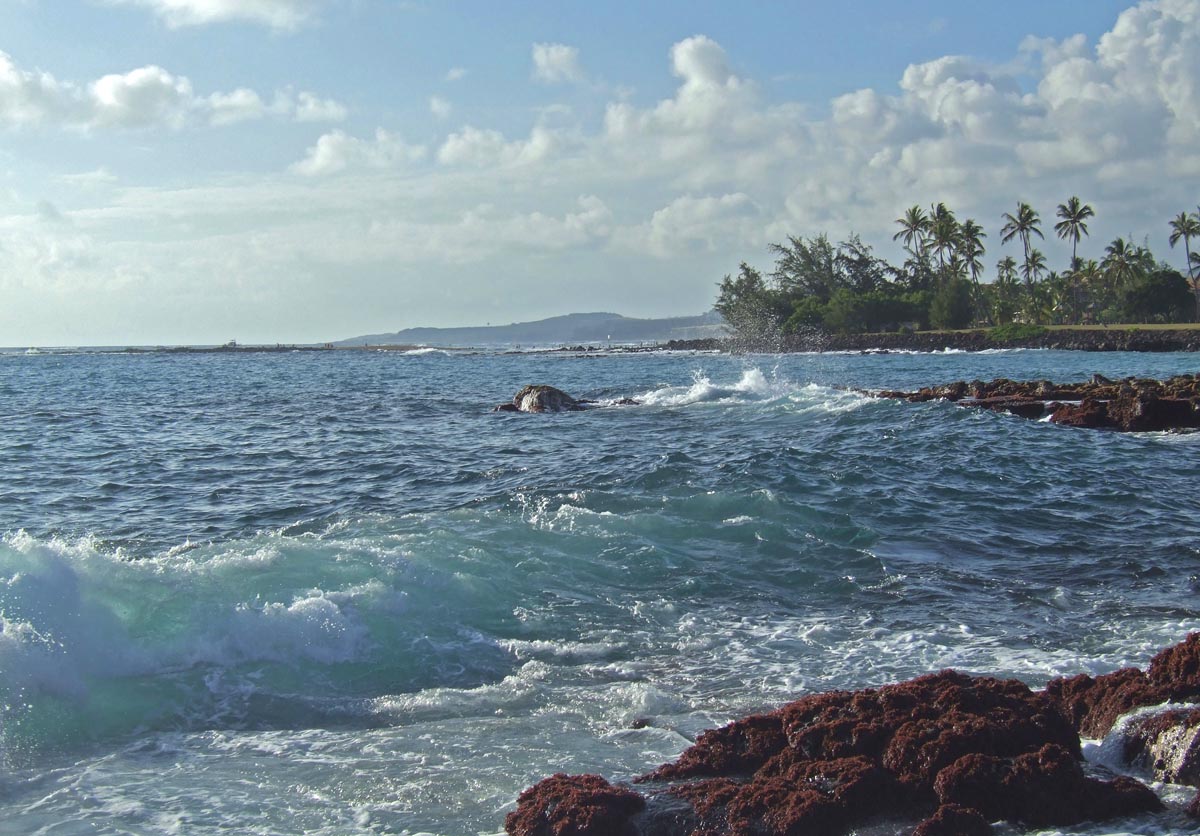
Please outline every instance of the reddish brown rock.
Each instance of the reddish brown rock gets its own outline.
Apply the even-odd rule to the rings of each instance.
[[[753,716],[705,734],[679,758],[638,779],[641,794],[594,776],[554,776],[523,793],[505,828],[515,836],[554,836],[649,833],[659,836],[837,836],[869,819],[918,820],[917,836],[986,834],[989,821],[1006,820],[1037,826],[1067,825],[1155,811],[1162,805],[1152,791],[1129,777],[1103,781],[1088,777],[1082,769],[1078,732],[1103,737],[1118,717],[1136,707],[1200,697],[1200,633],[1154,656],[1147,674],[1133,667],[1096,677],[1080,676],[1052,681],[1043,692],[1034,692],[1018,681],[973,677],[951,670],[880,688],[811,695],[766,714]],[[1144,725],[1143,736],[1169,742],[1178,754],[1162,777],[1188,781],[1199,771],[1200,711],[1175,711],[1157,725]],[[1200,817],[1200,798],[1192,804]]]
[[[1114,427],[1108,416],[1107,403],[1090,398],[1085,398],[1082,402],[1075,404],[1055,403],[1051,411],[1050,421],[1055,424],[1080,428],[1100,429]]]
[[[1162,809],[1161,801],[1150,789],[1132,779],[1120,778],[1107,782],[1085,777],[1079,759],[1060,746],[1048,744],[1037,751],[1010,758],[976,754],[966,755],[939,773],[934,786],[939,799],[944,804],[954,803],[975,810],[988,820],[1009,819],[1035,826],[1070,825],[1085,821],[1132,815]]]
[[[1147,673],[1151,684],[1162,689],[1171,700],[1179,701],[1200,698],[1200,633],[1192,633],[1182,642],[1158,653],[1152,658]]]
[[[1139,432],[1200,428],[1200,381],[1194,375],[1180,375],[1164,381],[1130,378],[1120,381],[1113,381],[1096,374],[1085,383],[1056,384],[1046,380],[1023,382],[1000,378],[987,383],[981,381],[957,382],[911,391],[878,391],[875,396],[919,402],[942,399],[968,406],[1009,412],[1023,417],[1040,418],[1049,410],[1053,423],[1069,426]]]
[[[1045,693],[1055,700],[1080,734],[1092,738],[1099,738],[1107,734],[1119,717],[1135,708],[1160,703],[1164,699],[1160,688],[1152,684],[1147,675],[1137,668],[1125,668],[1112,673],[1094,677],[1083,675],[1053,680],[1046,685]]]
[[[636,830],[631,823],[631,818],[645,808],[645,799],[634,791],[613,785],[598,775],[569,776],[561,773],[544,780],[523,792],[518,799],[517,809],[506,816],[505,830],[513,836],[635,836]]]

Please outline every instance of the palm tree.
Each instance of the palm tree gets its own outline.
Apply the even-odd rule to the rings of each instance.
[[[973,219],[969,218],[959,226],[959,237],[958,246],[969,270],[973,281],[977,285],[984,268],[982,257],[986,252],[982,239],[988,237],[981,226]]]
[[[959,237],[957,248],[972,280],[977,311],[986,312],[985,307],[982,303],[982,296],[979,279],[984,269],[982,257],[986,252],[982,239],[987,237],[981,226],[973,219],[969,218],[959,225]]]
[[[943,203],[939,203],[931,207],[931,213],[929,217],[929,241],[932,245],[933,251],[938,255],[941,271],[945,274],[947,261],[947,257],[953,254],[959,238],[959,225],[952,211]]]
[[[904,245],[915,257],[920,258],[924,253],[927,237],[930,230],[931,222],[919,205],[913,205],[905,211],[904,215],[894,221],[901,226],[901,230],[893,236],[893,241],[902,240]]]
[[[1072,241],[1072,267],[1074,267],[1077,257],[1077,245],[1082,236],[1086,236],[1088,232],[1086,222],[1088,218],[1094,217],[1094,210],[1090,205],[1082,203],[1078,197],[1073,196],[1064,204],[1060,204],[1057,208],[1057,216],[1063,220],[1054,225],[1058,238]]]
[[[1045,257],[1037,248],[1030,251],[1021,271],[1027,287],[1030,287],[1038,283],[1042,275],[1046,269],[1046,262]]]
[[[993,317],[996,322],[1003,324],[1011,322],[1017,306],[1016,298],[1019,292],[1016,283],[1016,263],[1012,256],[1006,256],[997,262],[996,268],[997,274],[993,287],[994,306]]]
[[[1113,291],[1117,291],[1122,287],[1132,282],[1139,273],[1142,260],[1141,248],[1130,245],[1125,239],[1118,237],[1105,250],[1106,255],[1100,265],[1105,275],[1109,288]]]
[[[1089,302],[1085,305],[1081,300],[1080,305],[1081,311],[1094,310],[1098,303],[1102,303],[1105,294],[1104,281],[1104,275],[1096,259],[1079,260],[1073,272],[1076,281],[1082,288],[1084,296]],[[1102,309],[1103,304],[1099,304]]]
[[[1040,238],[1045,238],[1040,229],[1040,218],[1038,214],[1028,203],[1020,202],[1018,206],[1016,215],[1005,213],[1002,217],[1006,222],[1001,231],[1002,235],[1001,243],[1007,243],[1014,237],[1018,237],[1022,242],[1026,261],[1030,256],[1030,241],[1031,235],[1035,234]]]
[[[1200,320],[1200,284],[1197,280],[1193,268],[1194,259],[1190,247],[1190,237],[1200,237],[1200,206],[1196,215],[1192,215],[1182,212],[1169,223],[1172,230],[1169,240],[1172,249],[1180,239],[1184,240],[1189,282],[1196,297],[1196,309],[1197,319]]]

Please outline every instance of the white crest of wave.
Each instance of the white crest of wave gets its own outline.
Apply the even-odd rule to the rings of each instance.
[[[817,384],[796,382],[780,374],[777,369],[767,373],[757,367],[743,369],[740,379],[731,383],[714,382],[703,370],[694,371],[691,385],[682,386],[666,386],[637,396],[637,400],[650,406],[684,406],[696,404],[784,404],[790,408],[811,409],[838,412],[856,408],[870,399],[856,393]]]
[[[357,580],[317,575],[330,556],[327,548],[291,549],[297,571],[306,566],[309,582],[319,580],[325,588],[298,586],[284,574],[264,585],[262,568],[277,561],[279,550],[252,539],[235,548],[202,546],[138,561],[105,549],[90,537],[76,541],[40,540],[20,532],[0,539],[0,690],[30,700],[42,694],[83,701],[96,681],[183,670],[199,665],[229,666],[258,662],[333,664],[360,659],[372,648],[369,619],[382,613],[394,616],[407,610],[407,593],[377,579]],[[230,551],[240,551],[245,558],[236,560]]]

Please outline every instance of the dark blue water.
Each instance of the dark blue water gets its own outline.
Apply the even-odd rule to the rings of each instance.
[[[1027,352],[985,354],[772,356],[375,353],[0,355],[0,686],[3,708],[0,832],[109,833],[494,833],[521,788],[556,770],[635,774],[675,756],[698,730],[814,690],[876,684],[949,666],[1020,677],[1037,686],[1053,675],[1136,664],[1200,625],[1200,435],[1121,435],[1075,430],[942,404],[869,400],[849,388],[905,388],[970,378],[1077,379],[1198,372],[1196,356]],[[643,404],[537,417],[489,411],[533,381],[605,402],[634,397]],[[1188,832],[1171,814],[1131,824],[1129,832]]]

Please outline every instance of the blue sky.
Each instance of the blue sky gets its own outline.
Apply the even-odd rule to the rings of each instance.
[[[990,230],[988,265],[1000,257],[999,215],[1026,199],[1047,218],[1073,193],[1096,206],[1088,256],[1119,234],[1147,240],[1158,256],[1183,264],[1166,243],[1167,220],[1200,201],[1200,0],[1010,2],[1006,3],[508,3],[359,0],[0,0],[0,345],[320,341],[414,326],[508,322],[589,309],[652,316],[698,313],[710,307],[718,280],[743,260],[769,267],[768,244],[790,235],[859,233],[884,256],[894,256],[893,221],[906,206],[941,201]],[[1047,240],[1051,264],[1067,250]]]

